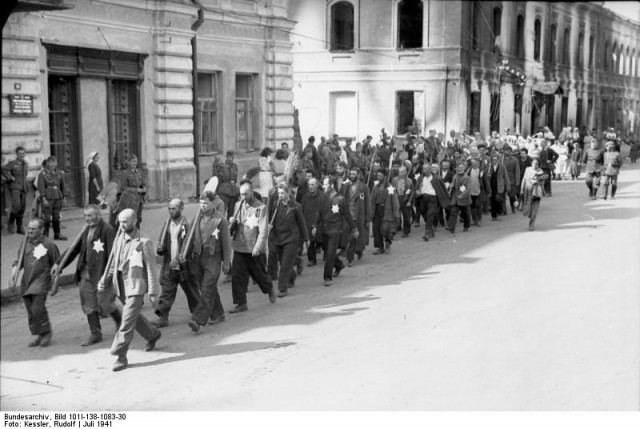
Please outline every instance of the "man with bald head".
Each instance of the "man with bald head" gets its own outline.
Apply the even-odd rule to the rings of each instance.
[[[183,201],[179,199],[174,199],[169,202],[168,208],[169,216],[162,230],[156,250],[157,255],[164,256],[160,272],[160,283],[162,291],[159,300],[158,307],[155,313],[159,318],[151,323],[158,328],[166,327],[169,323],[169,314],[176,297],[178,286],[184,291],[190,312],[193,313],[197,306],[200,299],[200,294],[196,285],[194,285],[189,274],[187,264],[179,262],[183,245],[190,229],[190,224],[182,214],[184,207]]]
[[[66,250],[65,254],[69,252],[65,265],[61,267],[59,265],[64,257],[64,254],[59,258],[52,270],[52,275],[56,276],[78,256],[75,280],[78,285],[81,307],[87,318],[91,334],[81,346],[89,346],[101,342],[102,338],[100,318],[100,308],[105,314],[110,314],[118,328],[121,322],[121,313],[114,304],[115,294],[111,288],[101,293],[97,292],[97,284],[105,270],[115,237],[115,232],[112,226],[103,220],[100,207],[92,204],[87,206],[84,211],[84,216],[87,226],[82,233],[80,240],[75,246]]]
[[[119,300],[123,304],[121,325],[115,336],[111,349],[111,354],[118,357],[113,367],[113,371],[119,371],[125,369],[128,364],[126,355],[134,334],[134,329],[147,340],[145,351],[154,351],[157,342],[161,336],[161,332],[152,325],[141,313],[144,297],[148,292],[152,306],[156,309],[160,287],[157,277],[154,247],[150,239],[136,228],[137,217],[136,212],[131,209],[125,209],[120,212],[118,216],[120,232],[119,238],[114,245],[114,254],[103,276],[98,284],[98,291],[104,291],[107,287],[114,287]]]

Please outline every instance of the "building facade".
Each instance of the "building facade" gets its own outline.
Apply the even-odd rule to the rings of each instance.
[[[288,2],[289,17],[297,22],[292,35],[294,66],[294,106],[298,108],[301,136],[337,134],[360,139],[369,134],[377,136],[383,126],[388,134],[402,135],[409,131],[424,134],[430,129],[446,132],[453,130],[479,131],[483,135],[507,129],[527,134],[546,124],[558,132],[562,126],[637,128],[640,96],[640,25],[603,8],[601,2],[574,3],[407,0],[302,0]]]
[[[147,1],[125,0],[49,0],[59,6],[54,10],[36,10],[24,7],[11,14],[3,29],[2,91],[2,154],[11,157],[16,146],[25,146],[33,177],[44,157],[54,155],[67,177],[70,204],[86,204],[87,181],[86,158],[92,150],[101,153],[100,165],[105,180],[119,180],[131,156],[136,155],[142,164],[149,184],[149,200],[165,200],[171,197],[189,198],[196,195],[203,181],[210,177],[213,157],[230,149],[237,150],[237,160],[241,165],[255,160],[255,150],[293,139],[292,74],[289,32],[294,25],[286,16],[283,0],[167,0]]]

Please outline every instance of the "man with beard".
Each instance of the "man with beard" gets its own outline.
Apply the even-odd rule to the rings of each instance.
[[[382,254],[389,251],[393,240],[393,236],[400,221],[400,212],[398,198],[396,190],[393,186],[388,184],[386,170],[382,169],[377,173],[377,179],[374,186],[371,198],[372,224],[374,239],[375,255]]]
[[[20,292],[27,311],[29,328],[32,335],[38,336],[27,345],[33,347],[37,346],[46,347],[51,343],[52,333],[46,305],[47,294],[51,291],[52,296],[57,293],[57,288],[52,290],[52,281],[51,274],[52,268],[59,257],[58,247],[47,237],[43,236],[44,222],[39,218],[33,218],[28,222],[26,238],[19,250],[18,258],[13,264],[12,281],[16,279],[20,269],[24,269],[20,288]],[[22,252],[23,258],[19,257]]]
[[[423,167],[423,173],[418,179],[415,186],[416,202],[419,213],[423,218],[425,222],[425,232],[422,239],[427,242],[429,238],[435,237],[434,224],[437,223],[437,215],[440,211],[439,207],[448,207],[450,202],[443,180],[437,173],[437,168],[432,168],[432,166],[438,167],[436,162],[431,166],[426,163]]]
[[[335,177],[326,177],[323,181],[323,188],[327,198],[320,199],[319,221],[323,235],[323,239],[325,255],[325,261],[323,275],[325,286],[331,286],[334,277],[338,277],[345,265],[337,254],[338,244],[342,235],[345,222],[349,231],[357,237],[359,233],[353,222],[350,211],[348,200],[341,194],[336,191]],[[318,232],[317,228],[311,232],[315,236]]]
[[[307,183],[308,187],[308,192],[303,196],[301,204],[307,230],[310,241],[307,249],[308,267],[315,266],[317,263],[316,255],[318,246],[322,246],[322,235],[321,223],[319,222],[320,216],[320,209],[323,200],[329,198],[326,194],[318,189],[318,180],[315,178],[310,178]]]
[[[201,216],[193,226],[194,230],[193,249],[186,249],[196,273],[196,281],[200,286],[201,298],[192,314],[192,320],[188,323],[193,332],[197,333],[201,326],[206,326],[210,317],[212,324],[222,323],[225,317],[217,285],[221,270],[227,274],[230,270],[232,248],[228,222],[222,214],[216,210],[214,205],[215,195],[212,191],[204,191],[200,200]]]
[[[279,297],[284,297],[288,295],[288,288],[293,287],[297,276],[293,266],[297,263],[299,246],[302,242],[306,243],[308,249],[309,237],[301,206],[291,197],[288,185],[282,183],[277,186],[277,202],[269,207],[269,213],[270,223],[268,244],[269,248],[269,268],[272,280],[274,279],[279,261],[280,268],[278,276]]]
[[[100,206],[95,205],[88,205],[83,212],[87,227],[82,233],[80,240],[73,248],[69,248],[58,260],[52,269],[52,274],[54,278],[59,276],[63,269],[67,266],[78,256],[78,261],[74,280],[78,286],[81,308],[87,318],[91,334],[87,340],[80,345],[89,346],[101,342],[102,338],[100,318],[100,312],[111,315],[118,328],[121,322],[122,316],[114,303],[115,291],[111,288],[98,294],[97,284],[105,270],[115,237],[115,232],[112,226],[102,219]],[[59,266],[68,251],[65,266]]]
[[[248,311],[246,298],[249,276],[256,282],[263,293],[268,295],[271,303],[276,303],[276,296],[273,285],[266,268],[266,244],[268,232],[268,215],[266,206],[255,198],[252,183],[248,180],[243,180],[240,187],[240,200],[236,205],[234,212],[234,217],[230,218],[232,245],[234,252],[231,266],[233,301],[236,306],[228,313],[236,313]]]
[[[141,313],[144,299],[144,295],[148,293],[152,306],[156,308],[160,289],[157,279],[155,256],[153,245],[150,239],[135,227],[137,221],[136,212],[131,209],[124,209],[118,214],[118,219],[122,233],[114,245],[115,249],[110,265],[106,267],[104,275],[98,283],[98,292],[104,292],[107,284],[115,288],[115,292],[123,305],[122,314],[122,322],[114,338],[111,348],[111,354],[118,357],[112,371],[121,371],[127,367],[128,361],[126,356],[133,337],[135,330],[147,340],[145,351],[151,351],[155,349],[157,341],[161,338],[161,332],[151,324]]]
[[[352,267],[355,254],[359,260],[362,258],[364,249],[368,243],[369,233],[369,223],[371,220],[371,215],[370,196],[368,188],[360,181],[359,176],[360,170],[356,167],[352,167],[349,172],[350,187],[349,198],[349,207],[351,216],[358,231],[358,236],[357,238],[350,234],[347,249],[347,265]]]
[[[404,165],[398,168],[398,175],[391,180],[391,185],[396,188],[399,202],[399,209],[402,220],[402,238],[408,237],[411,230],[412,210],[414,199],[413,183],[411,181],[407,176],[407,169]]]
[[[187,220],[182,214],[184,207],[182,200],[173,198],[168,205],[169,218],[161,236],[156,251],[158,255],[163,256],[163,261],[160,273],[160,284],[162,288],[158,306],[155,312],[159,318],[151,323],[159,328],[168,326],[169,313],[175,301],[178,285],[185,292],[190,313],[194,312],[201,298],[198,286],[193,283],[186,263],[180,263],[181,251],[191,226]]]

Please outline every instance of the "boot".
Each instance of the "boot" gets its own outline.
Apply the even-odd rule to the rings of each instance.
[[[122,316],[119,310],[115,310],[110,314],[114,321],[116,325],[116,329],[119,330],[122,320]]]
[[[611,199],[615,199],[615,195],[617,190],[617,185],[612,185]]]
[[[54,237],[55,240],[66,241],[67,239],[66,237],[61,235],[60,230],[60,221],[58,220],[53,220],[52,223],[53,223]]]
[[[44,223],[43,234],[45,237],[49,237],[50,221],[45,220]]]
[[[90,337],[84,342],[80,345],[85,346],[89,346],[101,342],[102,338],[100,321],[99,312],[94,312],[86,316],[87,318],[91,333]]]
[[[24,235],[25,233],[25,231],[23,225],[23,217],[21,216],[17,216],[15,217],[16,223],[16,233]]]
[[[14,231],[13,223],[15,219],[15,217],[14,213],[10,213],[8,222],[7,227],[7,229],[9,233],[13,233]]]

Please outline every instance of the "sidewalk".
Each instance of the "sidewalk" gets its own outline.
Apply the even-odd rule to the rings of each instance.
[[[25,235],[9,234],[5,227],[1,234],[1,263],[0,284],[1,298],[3,302],[7,300],[18,296],[18,290],[13,290],[9,288],[12,264],[17,258],[18,251]],[[145,204],[141,229],[151,238],[155,241],[160,233],[167,215],[167,202]],[[67,237],[69,241],[55,241],[61,253],[66,249],[81,230],[84,224],[83,215],[83,209],[78,207],[62,210],[62,234]],[[72,283],[76,265],[75,260],[64,271],[60,279],[60,286],[64,286]],[[184,214],[190,219],[197,213],[198,204],[194,202],[187,202],[185,206]],[[103,209],[103,219],[108,222],[108,212]]]

